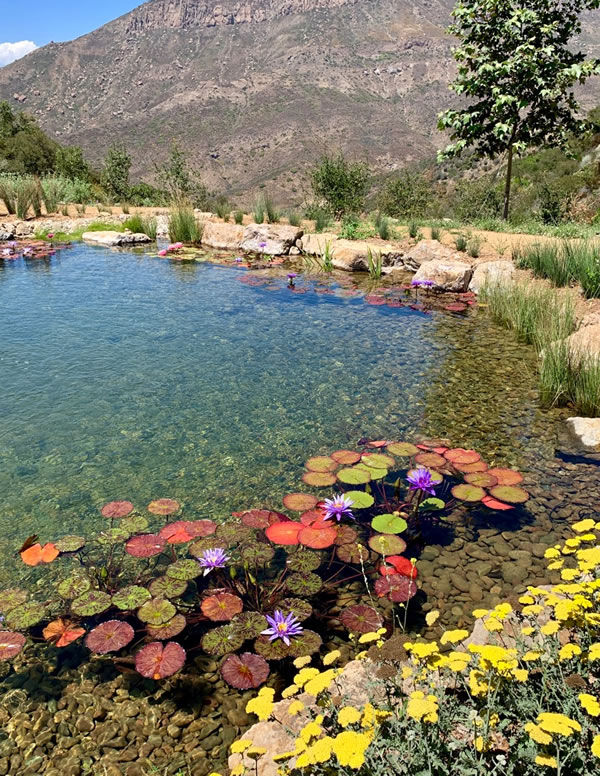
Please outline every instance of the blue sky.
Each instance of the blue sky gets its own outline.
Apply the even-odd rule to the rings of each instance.
[[[17,2],[8,0],[2,3],[0,35],[0,67],[31,49],[32,45],[26,46],[23,42],[31,42],[37,46],[41,46],[51,41],[66,41],[84,34],[129,11],[140,4],[143,0],[88,0],[32,0]]]

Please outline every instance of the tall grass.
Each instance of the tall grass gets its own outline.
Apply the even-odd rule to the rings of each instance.
[[[257,198],[255,204],[253,216],[254,216],[254,222],[257,224],[262,224],[265,219],[265,214],[264,203],[262,198]]]
[[[243,221],[244,215],[243,211],[237,209],[234,213],[234,220],[235,224],[239,225],[243,225]]]
[[[134,214],[127,219],[123,224],[124,228],[128,229],[134,233],[141,233],[145,234],[153,240],[156,240],[157,232],[157,222],[156,218],[152,217],[147,218],[143,217],[138,214]]]
[[[186,203],[178,203],[173,206],[170,211],[168,224],[168,228],[170,240],[174,242],[193,243],[197,243],[201,241],[203,232],[203,226],[197,220],[192,206]]]
[[[47,214],[56,213],[65,209],[63,203],[89,203],[92,199],[92,190],[90,182],[79,180],[73,180],[57,175],[50,175],[39,179],[28,175],[5,174],[0,174],[0,199],[4,204],[9,214],[16,214],[20,218],[26,218],[31,208],[37,216],[42,214],[42,201]]]
[[[514,257],[518,268],[530,269],[537,277],[546,278],[555,286],[560,287],[568,286],[572,283],[579,283],[584,293],[587,298],[600,297],[600,243],[592,241],[569,242],[565,241],[561,243],[552,241],[546,242],[520,248]]]
[[[67,179],[59,176],[49,176],[41,180],[42,196],[47,214],[55,213],[59,211],[59,205],[68,201],[69,187]]]
[[[299,227],[301,222],[301,215],[296,210],[288,211],[287,217],[290,225],[295,227]]]
[[[381,278],[383,262],[383,259],[381,251],[372,251],[370,247],[367,250],[367,254],[368,270],[370,278],[378,280]]]

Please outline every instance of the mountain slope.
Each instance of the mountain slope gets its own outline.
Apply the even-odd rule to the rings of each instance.
[[[250,0],[225,6],[193,0],[153,0],[74,42],[49,45],[0,70],[0,99],[19,100],[59,142],[82,145],[92,161],[99,161],[112,141],[121,140],[131,149],[136,175],[152,172],[153,162],[163,160],[173,139],[192,154],[210,187],[235,194],[266,184],[275,195],[301,199],[302,171],[322,150],[341,147],[354,155],[364,156],[383,172],[433,153],[442,141],[436,129],[436,114],[454,99],[446,87],[454,71],[446,28],[454,0]],[[582,45],[592,53],[600,54],[599,14],[587,15]],[[600,87],[586,89],[583,102],[590,106],[600,101]]]

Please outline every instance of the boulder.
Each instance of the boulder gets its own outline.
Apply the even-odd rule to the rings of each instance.
[[[471,265],[460,261],[442,260],[433,260],[422,263],[414,277],[414,280],[428,280],[433,281],[432,289],[441,291],[462,292],[467,291],[473,272]]]
[[[580,447],[589,452],[600,452],[600,418],[591,418],[573,417],[566,420],[566,425],[570,435],[576,440]]]
[[[0,227],[0,242],[5,241],[11,240],[13,238],[14,234],[13,232],[4,231],[4,229]]]
[[[243,251],[248,252],[263,253],[272,256],[287,255],[290,249],[302,235],[302,229],[290,225],[274,224],[258,224],[252,223],[243,230],[243,238],[240,246]]]
[[[239,250],[245,231],[243,226],[229,223],[223,223],[210,221],[205,223],[202,238],[202,244],[212,248],[224,250]]]
[[[151,238],[145,234],[139,233],[108,231],[100,231],[96,232],[85,232],[82,236],[83,241],[108,247],[113,247],[131,245],[152,242]]]
[[[312,233],[304,234],[299,241],[298,247],[302,253],[318,256],[322,254],[328,244],[331,246],[338,240],[338,236],[335,233],[323,232],[321,233]]]
[[[355,241],[343,239],[338,239],[331,245],[332,264],[337,269],[348,271],[368,271],[369,267],[368,254],[370,250],[374,260],[380,252],[382,259],[382,267],[389,268],[401,265],[403,254],[394,246],[390,244],[370,243],[366,241]]]
[[[600,358],[600,322],[582,327],[566,338],[565,342],[568,348],[569,354],[574,364],[578,364],[582,362],[598,361]]]
[[[157,236],[161,237],[168,238],[169,230],[169,216],[165,214],[159,214],[156,216],[157,232]]]
[[[417,271],[423,263],[436,260],[445,262],[452,261],[464,262],[465,254],[457,251],[443,244],[436,240],[421,240],[405,254],[403,258],[403,264],[405,269],[412,271]]]
[[[478,294],[486,284],[493,284],[506,283],[511,281],[515,271],[515,267],[511,261],[503,260],[485,262],[480,264],[475,267],[471,281],[468,289]]]

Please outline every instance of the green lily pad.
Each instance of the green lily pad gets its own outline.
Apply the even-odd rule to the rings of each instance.
[[[390,444],[387,448],[388,452],[394,455],[401,457],[411,457],[419,453],[419,449],[413,444],[406,442],[398,442]]]
[[[309,572],[298,572],[290,575],[286,582],[287,589],[292,593],[302,596],[308,596],[316,594],[321,588],[323,583],[320,577],[316,574]]]
[[[371,479],[371,470],[367,467],[360,468],[356,467],[341,469],[337,474],[338,480],[343,483],[353,485],[367,484]]]
[[[241,549],[241,559],[251,565],[260,566],[268,564],[272,560],[275,555],[275,550],[271,545],[255,541]]]
[[[332,458],[328,456],[315,456],[307,461],[305,465],[308,470],[319,473],[333,472],[338,467],[338,463]]]
[[[87,577],[83,576],[72,575],[63,580],[58,586],[57,588],[59,596],[66,599],[74,599],[78,598],[91,589],[91,582]]]
[[[68,535],[55,542],[56,548],[62,553],[75,552],[82,548],[85,544],[85,538],[80,536]]]
[[[407,524],[405,520],[397,515],[389,514],[381,514],[372,519],[371,525],[373,529],[383,534],[397,534],[401,533],[407,529]]]
[[[35,602],[31,602],[22,604],[8,612],[5,619],[5,624],[9,629],[18,631],[27,629],[39,623],[46,616],[46,610],[43,605]]]
[[[78,616],[91,616],[99,614],[107,610],[111,606],[112,600],[111,596],[105,592],[97,590],[90,590],[71,602],[71,611]]]
[[[361,469],[368,472],[370,475],[371,480],[375,480],[384,479],[388,475],[389,471],[387,468],[376,468],[368,466],[362,462],[354,467],[356,469]]]
[[[237,635],[245,640],[249,639],[253,639],[259,636],[268,626],[265,616],[257,612],[241,612],[232,619],[230,624]]]
[[[228,624],[213,629],[209,631],[202,637],[201,644],[203,650],[210,655],[215,656],[221,656],[235,652],[242,646],[246,638],[238,633],[232,624]]]
[[[248,540],[250,540],[256,537],[256,533],[253,528],[239,522],[219,525],[214,536],[222,542],[213,546],[219,546],[222,548]]]
[[[144,587],[135,585],[131,585],[123,588],[114,594],[112,598],[113,603],[119,610],[128,611],[139,608],[141,606],[152,597],[151,593]]]
[[[356,543],[355,543],[341,545],[336,547],[336,553],[338,558],[344,563],[357,564],[365,563],[369,556],[369,550],[362,544]]]
[[[378,469],[388,469],[396,465],[396,461],[392,456],[380,453],[369,453],[362,456],[362,462],[371,468]]]
[[[527,502],[529,499],[529,493],[523,489],[515,486],[501,485],[492,488],[490,491],[492,497],[508,504],[519,504]]]
[[[175,579],[188,581],[197,577],[202,573],[202,568],[197,561],[190,559],[181,559],[169,565],[166,570],[166,575]]]
[[[332,473],[307,471],[309,472],[304,473],[302,477],[302,481],[310,486],[319,488],[326,487],[331,487],[337,480],[336,475]]]
[[[149,586],[149,590],[153,598],[165,598],[170,599],[179,597],[184,594],[187,588],[188,584],[187,580],[182,580],[171,577],[165,575],[154,579]]]
[[[102,546],[118,544],[128,540],[132,533],[119,525],[100,532],[96,537],[96,541]]]
[[[460,485],[454,486],[451,491],[454,497],[460,500],[468,502],[477,502],[482,500],[487,495],[484,489],[478,486],[465,483]]]
[[[25,603],[29,595],[29,594],[26,590],[17,588],[5,589],[7,590],[0,591],[0,612],[4,614],[17,607]]]
[[[208,549],[220,548],[223,549],[224,541],[214,536],[210,536],[196,541],[190,545],[189,544],[188,550],[191,555],[195,557],[199,557],[203,555],[204,551]]]
[[[148,519],[140,515],[131,515],[122,519],[119,524],[119,527],[130,533],[130,535],[141,533],[145,532],[149,525]]]
[[[344,493],[344,496],[352,501],[352,509],[363,509],[373,506],[375,500],[372,495],[364,491],[360,491],[353,490]]]
[[[153,598],[142,605],[137,611],[137,616],[143,622],[155,626],[159,626],[165,624],[175,616],[177,612],[176,607],[169,601],[165,599]]]
[[[321,565],[322,559],[318,553],[307,549],[301,549],[292,554],[288,555],[287,562],[287,567],[293,571],[308,572],[313,571]]]
[[[369,539],[369,546],[376,552],[384,556],[401,554],[406,548],[406,542],[396,535],[382,534],[376,534]]]
[[[436,497],[430,497],[421,502],[420,509],[431,510],[440,510],[444,509],[446,505],[444,501]]]
[[[280,639],[270,641],[268,635],[261,635],[254,641],[254,648],[257,653],[268,660],[280,660],[291,656],[291,643],[289,647]]]
[[[321,636],[314,631],[305,629],[301,635],[292,638],[290,642],[290,656],[296,658],[318,653],[323,643]]]
[[[286,616],[291,613],[300,621],[304,621],[310,617],[313,611],[312,606],[305,600],[297,598],[287,598],[282,600],[277,604],[276,608],[282,612],[284,616]]]

